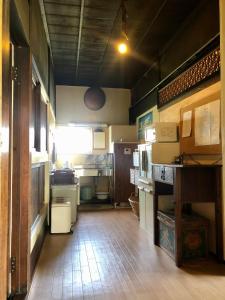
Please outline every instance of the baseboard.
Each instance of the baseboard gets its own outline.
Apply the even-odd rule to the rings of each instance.
[[[16,295],[11,295],[6,299],[9,300],[25,300],[25,299],[27,295],[28,294],[20,294]]]
[[[39,258],[40,256],[41,250],[46,236],[47,230],[46,222],[44,222],[42,230],[41,230],[34,246],[32,251],[30,255],[30,270],[31,278],[32,278]]]

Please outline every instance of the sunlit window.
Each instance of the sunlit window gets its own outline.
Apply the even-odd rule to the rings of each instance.
[[[81,153],[79,154],[91,153],[92,149],[92,129],[87,127],[78,127],[62,126],[58,126],[56,129],[56,141],[57,153],[60,155],[76,154]]]

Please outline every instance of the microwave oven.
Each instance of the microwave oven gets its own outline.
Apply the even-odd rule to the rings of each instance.
[[[180,149],[179,142],[174,142],[176,143],[154,143],[144,144],[138,145],[139,155],[139,184],[142,185],[142,184],[147,185],[152,185],[152,164],[155,163],[168,164],[174,162],[176,156],[179,156],[180,152]]]
[[[157,122],[145,129],[145,141],[147,142],[154,143],[173,142],[177,142],[178,138],[177,133],[177,124],[174,122]]]

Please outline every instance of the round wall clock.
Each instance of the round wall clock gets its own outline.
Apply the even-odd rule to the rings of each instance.
[[[100,88],[96,87],[91,87],[89,88],[88,88],[84,95],[84,102],[87,108],[91,110],[96,111],[100,109],[104,106],[106,99],[104,91]]]

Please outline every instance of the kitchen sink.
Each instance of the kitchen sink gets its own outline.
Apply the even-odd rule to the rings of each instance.
[[[75,176],[79,177],[84,176],[111,176],[112,174],[112,169],[106,168],[101,169],[93,168],[82,168],[76,169],[75,167]]]

